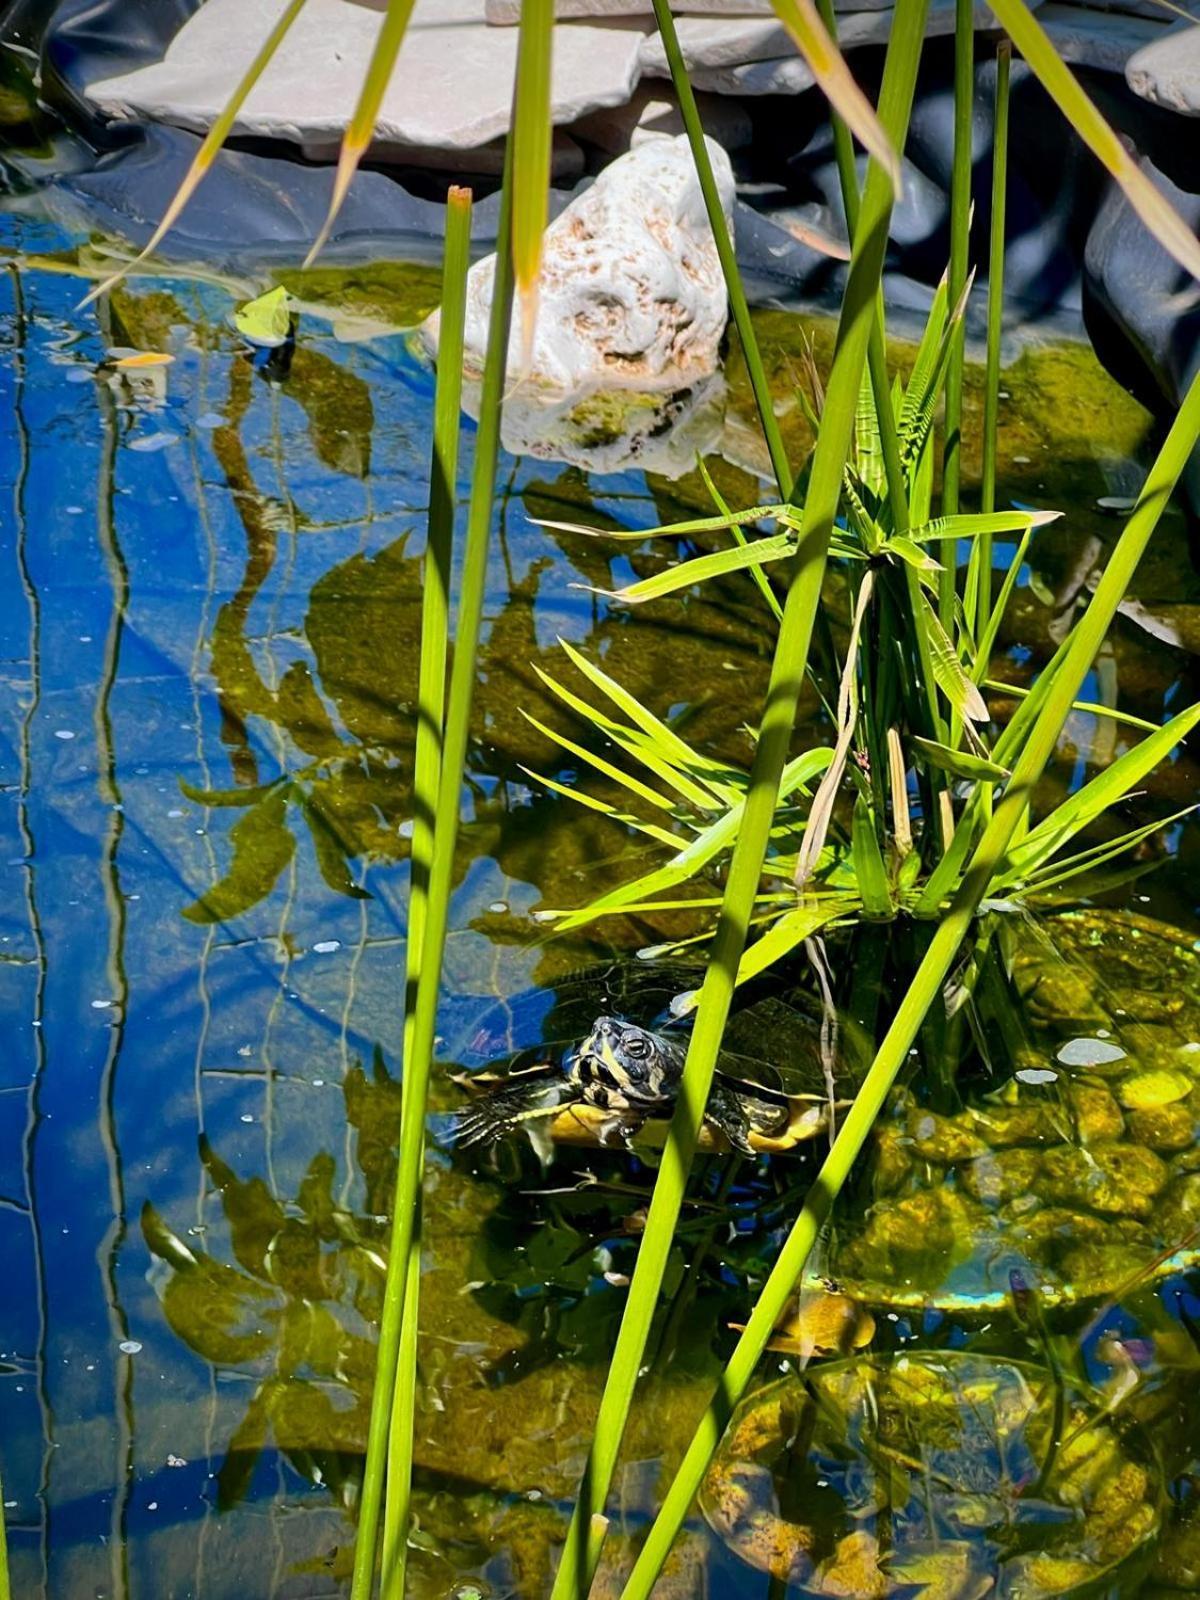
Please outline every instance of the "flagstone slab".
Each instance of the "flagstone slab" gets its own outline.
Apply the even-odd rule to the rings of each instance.
[[[1125,68],[1125,77],[1130,88],[1141,97],[1158,105],[1188,116],[1200,116],[1200,25],[1181,28],[1171,27],[1163,37],[1143,46],[1130,57]]]
[[[588,17],[653,16],[653,0],[555,0],[555,16],[559,19]],[[686,0],[685,4],[673,9],[676,16],[691,15],[744,16],[759,17],[773,15],[771,0]],[[485,0],[485,18],[491,25],[514,25],[520,21],[521,0]],[[833,0],[836,12],[888,7],[891,0]]]
[[[1094,10],[1071,4],[1051,3],[1043,6],[1039,14],[1039,20],[1059,53],[1068,64],[1124,74],[1131,58],[1149,44],[1159,40],[1169,29],[1169,21],[1109,11]]]
[[[481,0],[418,0],[397,65],[382,104],[373,155],[408,160],[414,150],[472,150],[508,131],[518,31],[486,26]],[[236,134],[285,139],[312,148],[337,140],[351,115],[384,14],[352,0],[308,0],[270,65],[241,108],[233,130]],[[204,132],[211,126],[284,8],[286,0],[206,0],[174,38],[162,62],[89,84],[89,97],[110,115],[147,117]],[[567,123],[593,109],[626,103],[640,76],[638,50],[645,32],[642,22],[567,23],[556,31],[552,89],[554,122]]]
[[[693,87],[717,93],[750,96],[800,93],[816,83],[813,73],[781,25],[772,18],[749,19],[685,17],[679,17],[676,28]],[[844,51],[862,45],[886,43],[893,26],[894,8],[882,10],[863,10],[841,14],[838,27],[839,44]],[[926,28],[927,38],[954,32],[955,0],[931,0]],[[641,63],[648,77],[670,76],[660,39],[650,34],[641,47]],[[982,29],[996,26],[991,10],[979,0],[974,9],[976,27]]]
[[[619,155],[652,137],[676,137],[685,131],[682,116],[671,86],[659,80],[640,83],[629,102],[622,106],[603,108],[590,113],[570,125],[569,133],[610,155]],[[734,99],[699,93],[696,98],[705,133],[728,151],[743,149],[752,142],[753,126],[749,113]]]

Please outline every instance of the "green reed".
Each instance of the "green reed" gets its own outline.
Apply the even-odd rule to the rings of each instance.
[[[694,1154],[760,879],[789,747],[845,471],[884,260],[893,193],[887,173],[872,160],[854,242],[835,353],[811,467],[806,498],[740,830],[737,835],[681,1083],[596,1424],[592,1447],[555,1579],[552,1600],[587,1594],[598,1563],[606,1529],[604,1509],[656,1306],[670,1246]],[[879,110],[880,120],[896,148],[903,146],[920,57],[927,0],[900,0],[887,54]]]
[[[414,802],[407,934],[403,1061],[413,1059],[416,1002],[420,987],[429,890],[435,847],[433,822],[441,773],[448,657],[449,596],[452,571],[461,415],[462,370],[467,273],[470,263],[471,191],[452,187],[448,199],[435,395],[427,546],[423,572],[420,651],[413,781]],[[381,1565],[381,1592],[385,1600],[403,1600],[410,1508],[421,1252],[421,1197],[418,1189],[403,1292],[386,1464],[386,1486]],[[413,1078],[404,1070],[402,1127],[424,1119],[424,1104],[413,1110],[409,1096]],[[378,1454],[364,1481],[363,1501],[378,1501]]]

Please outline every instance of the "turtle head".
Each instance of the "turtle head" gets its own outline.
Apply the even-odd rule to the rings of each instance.
[[[677,1085],[681,1066],[678,1050],[661,1035],[609,1016],[599,1016],[576,1051],[569,1070],[590,1101],[617,1109],[634,1106],[651,1106],[671,1101]]]

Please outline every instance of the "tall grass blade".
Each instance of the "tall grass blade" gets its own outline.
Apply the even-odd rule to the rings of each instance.
[[[985,831],[950,909],[938,926],[851,1109],[847,1114],[772,1270],[664,1500],[624,1590],[624,1600],[647,1600],[697,1491],[732,1410],[744,1392],[803,1271],[823,1225],[944,982],[970,924],[1027,809],[1034,788],[1050,758],[1073,701],[1092,664],[1150,538],[1200,434],[1200,376],[1193,382],[1087,609],[1068,641],[1062,667],[1043,703],[1003,797]]]
[[[1022,0],[997,0],[992,10],[1030,68],[1077,133],[1123,190],[1127,200],[1150,232],[1193,278],[1200,278],[1200,242],[1185,221],[1148,178],[1058,54],[1044,30]]]
[[[453,186],[448,195],[433,430],[427,546],[424,566],[413,786],[414,803],[404,1005],[404,1062],[411,1060],[416,996],[420,973],[434,845],[433,820],[440,778],[448,652],[449,595],[452,565],[461,416],[462,362],[472,203],[471,191]],[[410,1245],[388,1451],[381,1565],[381,1592],[385,1600],[402,1600],[406,1567],[411,1479],[421,1247],[421,1227],[417,1218]],[[412,1079],[405,1071],[402,1123],[423,1115],[423,1108],[412,1109],[407,1094]]]
[[[811,0],[771,0],[773,10],[805,59],[817,83],[837,112],[862,145],[888,175],[897,201],[902,193],[900,158],[880,119],[855,81],[845,61]]]
[[[128,274],[151,256],[180,215],[198,186],[207,174],[226,139],[244,102],[260,78],[307,0],[290,0],[227,102],[209,130],[150,239],[138,254],[89,292],[80,303],[80,309],[113,287]]]
[[[998,450],[998,419],[1005,271],[1006,215],[1011,44],[1003,39],[996,50],[996,79],[993,133],[993,161],[989,252],[987,330],[985,367],[981,489],[981,510],[986,513],[994,512]],[[992,542],[989,534],[972,553],[976,566],[973,623],[976,638],[991,610]]]
[[[694,1153],[762,871],[818,609],[828,546],[837,513],[884,257],[893,193],[889,173],[872,159],[854,243],[831,373],[807,490],[798,553],[793,562],[741,826],[737,836],[678,1097],[600,1407],[591,1451],[552,1590],[552,1600],[587,1595],[599,1560],[606,1526],[604,1510]],[[900,0],[889,44],[880,101],[880,118],[894,148],[902,145],[908,122],[924,30],[927,0]],[[654,0],[661,24],[663,0]]]
[[[445,942],[484,592],[512,304],[510,163],[506,163],[498,233],[495,276],[458,605],[458,620],[449,687],[434,824],[435,841],[427,890],[426,917],[410,1041],[411,1053],[404,1063],[404,1100],[389,1262],[367,1447],[367,1465],[355,1553],[351,1600],[370,1600],[382,1478],[408,1277],[407,1268],[418,1224],[423,1168],[424,1111],[432,1060],[440,970]]]
[[[954,305],[962,297],[967,280],[971,208],[972,138],[974,83],[974,31],[973,0],[955,0],[954,139],[951,194],[949,301]],[[962,408],[965,358],[965,317],[953,326],[945,389],[945,429],[943,450],[942,513],[954,516],[960,509]],[[956,589],[956,550],[948,539],[939,554],[943,569],[939,582],[939,616],[944,628],[951,630]]]
[[[372,141],[380,107],[387,89],[412,13],[415,0],[388,0],[387,9],[363,81],[355,109],[343,135],[328,214],[304,262],[305,267],[311,266],[326,243],[354,176]]]
[[[521,374],[528,375],[532,365],[544,231],[546,226],[553,129],[551,114],[551,82],[554,0],[522,0],[516,78],[513,142],[513,192],[512,251],[515,286],[520,306],[521,348]]]
[[[654,12],[688,139],[726,286],[732,314],[752,388],[761,427],[781,499],[790,499],[793,479],[740,276],[733,245],[714,178],[699,113],[680,47],[668,0],[653,0]]]

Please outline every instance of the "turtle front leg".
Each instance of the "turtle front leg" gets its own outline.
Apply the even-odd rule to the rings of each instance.
[[[758,1153],[749,1142],[751,1127],[746,1111],[738,1095],[724,1083],[716,1079],[712,1085],[705,1111],[704,1120],[725,1137],[733,1149],[744,1156],[756,1158]]]
[[[475,1145],[489,1145],[519,1131],[533,1121],[555,1116],[565,1103],[578,1099],[578,1094],[564,1079],[547,1075],[534,1080],[499,1086],[478,1094],[475,1100],[456,1114],[449,1139],[460,1149]]]

